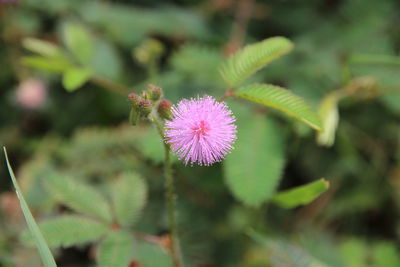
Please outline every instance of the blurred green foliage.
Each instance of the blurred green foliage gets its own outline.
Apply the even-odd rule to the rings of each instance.
[[[275,111],[242,101],[228,101],[238,120],[239,138],[232,153],[223,163],[210,167],[190,167],[174,160],[178,199],[178,218],[182,246],[187,266],[363,266],[389,267],[400,266],[399,238],[400,182],[400,17],[398,0],[350,0],[271,1],[255,1],[246,34],[246,44],[277,36],[287,36],[295,45],[291,53],[275,61],[246,82],[264,82],[288,88],[318,109],[325,131],[317,135],[306,126]],[[13,4],[0,2],[0,26],[2,34],[0,45],[0,60],[3,64],[0,73],[0,141],[8,147],[11,161],[15,163],[18,178],[32,212],[45,229],[58,233],[50,243],[54,245],[57,263],[61,266],[91,266],[98,262],[104,266],[117,259],[122,266],[131,261],[148,266],[169,266],[168,244],[162,172],[163,148],[154,128],[144,122],[134,128],[128,125],[129,103],[124,95],[125,91],[141,92],[149,82],[162,86],[167,98],[174,102],[182,98],[206,94],[221,97],[226,89],[219,72],[230,39],[237,6],[236,1],[156,1],[23,0]],[[25,225],[6,175],[5,163],[1,161],[0,200],[0,264],[9,266],[39,266],[38,255],[29,245],[29,236],[20,237]],[[308,183],[325,176],[332,188],[309,205],[289,210],[263,201],[273,197],[273,193]],[[33,77],[43,82],[48,90],[44,104],[36,109],[25,108],[18,97],[19,84]],[[86,187],[94,197],[75,204],[69,203],[67,194]],[[103,219],[119,218],[123,226],[113,230],[98,220],[96,215]],[[68,177],[69,186],[49,185],[45,179]],[[103,90],[111,82],[125,85],[117,93]],[[63,76],[37,70],[50,68]],[[38,56],[51,58],[53,65],[41,60]],[[248,207],[236,199],[258,207]],[[263,190],[263,185],[272,188],[270,192]],[[108,215],[107,209],[118,213]]]

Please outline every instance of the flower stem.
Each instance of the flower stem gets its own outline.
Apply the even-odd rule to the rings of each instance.
[[[121,95],[126,97],[131,91],[131,89],[125,86],[108,79],[102,76],[96,75],[95,75],[91,78],[91,82],[108,90],[111,92]]]
[[[170,230],[171,247],[171,251],[173,262],[175,267],[183,267],[183,262],[179,244],[177,229],[176,218],[176,203],[175,205],[176,196],[174,192],[174,180],[172,170],[172,163],[171,159],[170,146],[163,141],[165,152],[164,166],[165,186],[166,191],[165,193],[167,208],[168,221]],[[162,139],[164,139],[164,131],[162,125],[160,121],[156,116],[152,116],[151,119],[156,126],[159,133]]]

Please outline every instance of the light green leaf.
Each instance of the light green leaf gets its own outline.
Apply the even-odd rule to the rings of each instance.
[[[37,56],[28,56],[26,57],[22,57],[22,63],[26,66],[38,69],[43,71],[54,72],[63,72],[72,67],[71,63],[68,60],[60,58],[48,58]]]
[[[367,266],[366,264],[368,251],[368,247],[365,241],[355,238],[350,238],[346,240],[340,245],[340,252],[342,257],[345,261],[346,262],[346,266],[353,267],[360,267]]]
[[[268,120],[262,115],[256,114],[249,118],[238,118],[238,138],[235,144],[235,149],[229,154],[224,162],[225,178],[227,184],[230,190],[237,199],[250,206],[259,206],[273,195],[281,176],[284,163],[284,148],[282,134],[277,126],[272,120]]]
[[[63,73],[62,83],[63,85],[66,90],[71,92],[77,89],[87,82],[90,78],[92,74],[90,70],[83,68],[72,68]]]
[[[163,267],[172,267],[172,261],[170,255],[161,246],[144,241],[136,240],[134,247],[134,251],[133,255],[136,260],[145,266],[152,267],[152,266]]]
[[[55,261],[47,244],[39,228],[34,219],[24,198],[18,184],[10,164],[8,158],[5,146],[3,147],[8,169],[19,200],[21,208],[27,223],[29,230],[33,237],[36,246],[38,250],[43,263],[45,267],[55,267],[56,265]]]
[[[268,84],[253,84],[240,88],[235,94],[235,96],[253,101],[264,105],[270,107],[277,109],[299,120],[313,128],[317,130],[321,130],[322,126],[318,116],[306,102],[300,97],[292,93],[288,90],[280,87]]]
[[[99,247],[97,260],[99,267],[124,267],[128,266],[133,256],[133,239],[130,233],[122,231],[112,231],[101,243]]]
[[[139,137],[138,139],[137,146],[143,155],[157,163],[162,163],[164,159],[164,147],[162,143],[159,139],[161,139],[160,138],[159,134],[155,127],[149,127],[145,134]]]
[[[50,176],[45,181],[45,185],[53,197],[70,208],[82,213],[94,216],[99,218],[107,222],[111,222],[112,220],[110,209],[108,204],[105,198],[91,186],[73,180],[72,178],[56,177]]]
[[[324,179],[320,179],[311,183],[277,193],[272,200],[272,201],[281,206],[285,208],[292,208],[300,205],[304,205],[309,203],[318,197],[322,193],[326,191],[329,187],[329,182]]]
[[[246,46],[242,49],[238,51],[226,61],[226,63],[222,65],[221,74],[230,87],[236,87],[243,81],[275,59],[276,59],[292,50],[293,44],[291,41],[283,37],[272,37],[260,42]]]
[[[324,97],[318,109],[318,113],[322,122],[323,126],[323,130],[317,133],[317,142],[319,145],[329,147],[333,145],[334,143],[337,127],[339,122],[338,101],[339,100],[337,94],[332,93]]]
[[[90,35],[88,31],[81,24],[74,22],[69,22],[64,25],[63,33],[64,41],[67,47],[78,60],[81,64],[87,64],[91,58],[93,53],[93,43]],[[102,62],[105,64],[107,63]]]
[[[24,48],[40,55],[44,57],[50,57],[65,58],[65,57],[61,48],[50,42],[49,42],[34,38],[25,38],[22,43],[22,44]]]
[[[381,241],[373,245],[373,257],[375,265],[375,266],[384,267],[395,267],[399,265],[400,261],[400,254],[395,243],[394,242],[386,241]]]
[[[115,182],[113,182],[112,189],[112,198],[114,210],[118,223],[125,226],[130,226],[134,224],[138,218],[142,210],[146,203],[147,195],[147,186],[145,182],[142,178],[138,177],[136,173],[130,172],[131,173],[126,173],[119,177],[119,179]]]
[[[54,247],[62,246],[65,247],[91,242],[96,240],[109,231],[109,227],[105,224],[91,219],[80,216],[72,215],[65,215],[50,219],[39,223],[39,227],[43,234],[49,246]],[[30,237],[25,234],[27,243],[31,243]]]

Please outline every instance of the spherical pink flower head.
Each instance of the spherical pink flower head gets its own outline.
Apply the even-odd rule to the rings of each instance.
[[[189,100],[185,99],[181,101],[176,105],[172,107],[172,120],[166,122],[165,133],[166,142],[171,145],[172,151],[180,155],[180,159],[184,159],[185,164],[192,163],[196,163],[200,165],[209,165],[222,160],[227,153],[233,148],[232,145],[236,138],[236,126],[234,125],[235,119],[231,111],[225,103],[218,102],[213,98],[208,95],[203,97]]]
[[[47,89],[45,85],[41,80],[31,78],[22,82],[18,87],[16,91],[16,99],[18,103],[22,106],[27,109],[38,109],[44,105],[47,97]]]

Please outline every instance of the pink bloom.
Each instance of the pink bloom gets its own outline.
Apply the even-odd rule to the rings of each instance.
[[[43,82],[37,79],[32,78],[24,81],[19,85],[16,91],[16,99],[18,103],[22,106],[27,109],[37,109],[43,106],[47,98],[47,89]]]
[[[209,165],[222,160],[227,153],[233,148],[232,145],[236,138],[236,126],[234,125],[235,119],[231,111],[225,103],[218,102],[213,98],[209,96],[203,96],[205,97],[188,100],[184,99],[175,106],[172,107],[172,120],[166,122],[165,132],[166,142],[171,145],[172,151],[180,155],[180,159],[184,159],[185,164],[190,163],[197,163],[200,165]]]

